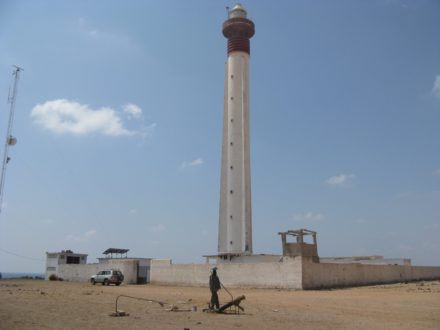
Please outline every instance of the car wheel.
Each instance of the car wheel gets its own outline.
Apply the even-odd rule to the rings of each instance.
[[[116,286],[118,286],[122,283],[118,282],[114,284],[116,284]]]
[[[95,285],[96,284],[95,279],[91,279],[92,286],[93,285]]]
[[[109,283],[108,279],[105,279],[103,283],[103,285],[107,285],[108,287]]]

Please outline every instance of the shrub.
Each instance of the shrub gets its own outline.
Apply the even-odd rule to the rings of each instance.
[[[56,274],[52,274],[49,276],[49,280],[51,281],[55,281],[59,280],[58,276]]]

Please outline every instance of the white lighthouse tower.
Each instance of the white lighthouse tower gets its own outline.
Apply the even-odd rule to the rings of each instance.
[[[220,206],[219,219],[218,254],[220,259],[229,260],[236,256],[252,255],[252,244],[251,180],[250,165],[249,116],[249,69],[250,39],[255,33],[254,23],[247,18],[247,13],[242,5],[238,4],[228,11],[228,19],[223,24],[223,35],[228,39],[227,46],[228,56],[225,71],[225,85],[222,154]]]

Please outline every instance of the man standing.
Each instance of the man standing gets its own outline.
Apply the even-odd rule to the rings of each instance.
[[[212,272],[209,279],[209,285],[211,293],[211,301],[210,308],[214,310],[214,306],[218,311],[219,307],[220,309],[219,302],[217,291],[221,289],[220,281],[218,276],[217,275],[217,267],[213,267],[215,268],[212,268]]]

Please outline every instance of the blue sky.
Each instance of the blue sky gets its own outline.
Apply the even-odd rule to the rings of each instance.
[[[222,1],[0,1],[0,136],[5,136],[9,106],[7,102],[13,63],[24,67],[19,86],[13,132],[19,143],[9,150],[12,159],[7,168],[3,210],[0,216],[0,271],[44,271],[45,252],[66,249],[88,254],[91,262],[109,247],[129,248],[129,256],[171,258],[176,262],[202,262],[202,255],[216,253],[217,240],[224,73],[227,43],[220,30],[229,3]],[[417,265],[440,265],[440,41],[440,3],[434,0],[408,1],[242,1],[257,29],[251,41],[250,88],[253,223],[254,253],[281,253],[279,230],[306,228],[318,231],[319,256],[379,255],[411,258]]]

